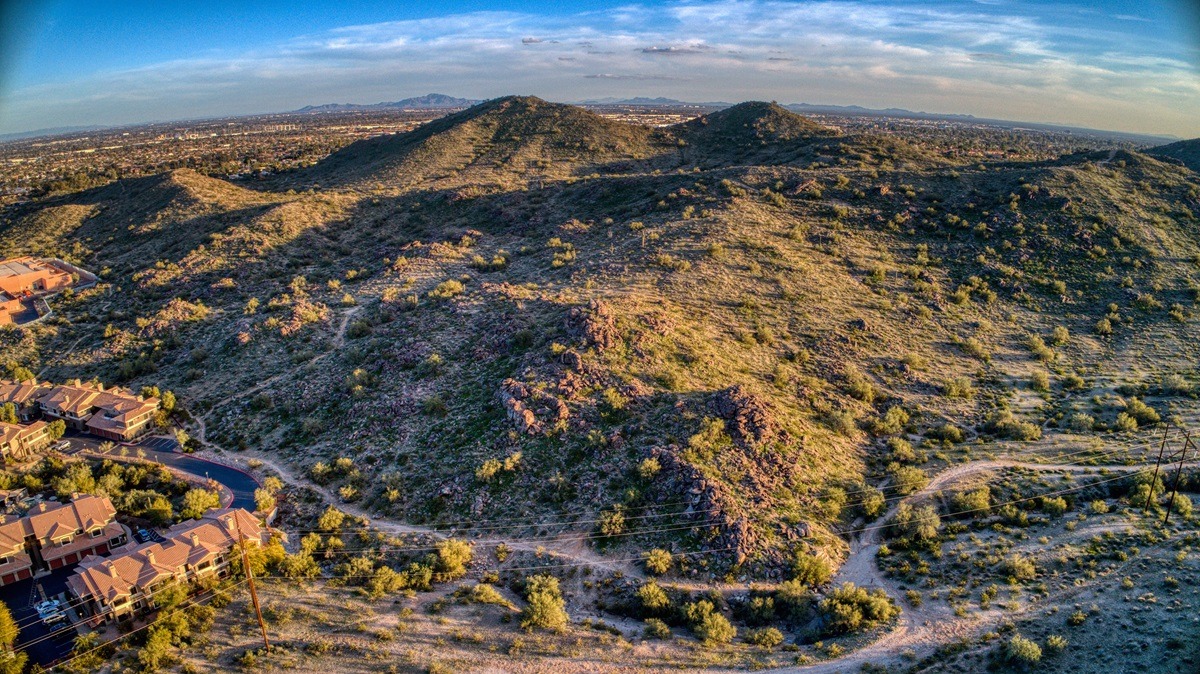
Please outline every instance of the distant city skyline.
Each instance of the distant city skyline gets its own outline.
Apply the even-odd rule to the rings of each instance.
[[[474,99],[526,93],[557,101],[645,96],[694,101],[771,100],[914,110],[1187,137],[1200,135],[1200,25],[1194,4],[1183,0],[1054,3],[1007,0],[888,2],[873,0],[786,2],[774,0],[662,0],[614,7],[591,1],[513,2],[306,3],[301,10],[277,0],[249,3],[140,2],[9,4],[1,11],[0,134],[67,126],[110,125],[284,111],[329,103],[375,103],[435,92]]]

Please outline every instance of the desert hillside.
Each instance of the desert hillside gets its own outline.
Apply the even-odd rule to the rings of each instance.
[[[1071,565],[1079,534],[1045,503],[1058,496],[1104,547],[1111,532],[1137,531],[1148,554],[1195,537],[1191,518],[1162,530],[1124,503],[1168,423],[1194,431],[1200,265],[1200,174],[1187,147],[1081,152],[1042,161],[962,159],[886,135],[845,132],[766,103],[746,103],[678,125],[649,129],[531,97],[495,99],[404,132],[354,142],[313,165],[239,185],[184,169],[31,202],[0,221],[0,255],[57,256],[100,274],[97,287],[55,298],[56,316],[29,328],[0,330],[3,365],[56,381],[78,378],[168,388],[177,393],[194,450],[280,474],[297,492],[291,525],[312,529],[310,517],[330,503],[380,525],[412,526],[529,551],[513,573],[551,557],[611,580],[580,581],[573,605],[615,625],[660,614],[630,608],[650,550],[667,551],[673,562],[658,582],[676,599],[709,592],[732,599],[725,611],[748,630],[773,625],[807,645],[838,632],[816,607],[843,580],[883,587],[903,610],[928,621],[948,620],[995,580],[1005,590],[970,619],[1011,626],[1046,610],[1078,579],[1081,596],[1064,600],[1061,620],[1119,576]],[[738,607],[798,579],[810,593],[791,618]],[[851,639],[804,652],[831,661],[862,643]],[[1089,623],[1079,643],[1101,643],[1114,625]],[[1036,575],[1005,571],[1016,553],[1036,561]],[[748,660],[705,661],[694,653],[676,664],[744,666]],[[1200,577],[1182,551],[1174,578]],[[921,647],[969,635],[924,634]],[[935,669],[946,660],[910,659],[906,666]],[[760,665],[795,664],[781,655]]]

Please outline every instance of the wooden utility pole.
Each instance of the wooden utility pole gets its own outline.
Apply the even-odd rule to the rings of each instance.
[[[1148,510],[1153,498],[1154,487],[1156,483],[1168,436],[1170,425],[1164,422],[1164,434],[1156,462],[1156,464],[1144,508],[1144,513],[1148,512]]]
[[[265,651],[269,652],[270,646],[265,623],[261,610],[255,587],[252,569],[250,565],[246,548],[246,540],[244,535],[240,529],[240,525],[235,514],[234,519],[235,526],[239,539],[239,544],[244,571],[246,575],[248,583],[249,591],[260,627],[262,635]]]
[[[1179,461],[1172,484],[1171,493],[1168,500],[1167,509],[1164,518],[1163,525],[1167,524],[1171,513],[1179,481],[1183,463],[1186,458],[1188,450],[1191,445],[1190,435],[1186,430],[1184,433],[1184,446],[1180,453]]]

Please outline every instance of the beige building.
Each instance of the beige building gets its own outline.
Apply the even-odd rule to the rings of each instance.
[[[53,386],[36,401],[41,411],[46,417],[63,420],[70,427],[116,441],[130,441],[148,430],[160,403],[157,398],[145,398],[126,389],[115,387],[107,389],[100,383],[82,383],[77,379],[69,384]]]
[[[109,498],[91,495],[78,495],[69,503],[43,502],[21,517],[9,517],[0,522],[0,585],[29,578],[39,571],[56,569],[74,564],[91,555],[105,554],[112,548],[126,543],[127,536],[123,527],[115,521],[116,512]]]
[[[38,450],[48,445],[50,441],[48,424],[40,419],[29,424],[12,424],[0,422],[0,456],[5,464],[10,461],[24,461],[28,459]]]
[[[113,550],[109,557],[86,557],[66,584],[79,613],[93,626],[115,619],[126,619],[152,608],[155,593],[174,583],[195,585],[209,578],[228,576],[231,561],[238,553],[238,542],[244,535],[247,545],[258,546],[270,542],[270,530],[251,513],[243,509],[213,509],[199,519],[176,524],[164,534],[165,541],[129,545]]]

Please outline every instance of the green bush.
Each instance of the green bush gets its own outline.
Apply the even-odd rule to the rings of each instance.
[[[1016,440],[1025,441],[1038,440],[1041,436],[1041,428],[1034,424],[1018,420],[1010,410],[998,410],[987,422],[986,427],[988,431],[1000,437]]]
[[[810,588],[819,586],[824,584],[832,578],[833,572],[832,566],[825,558],[812,554],[806,549],[801,548],[793,552],[791,563],[791,571],[792,579]]]
[[[871,591],[858,587],[852,583],[846,583],[833,591],[819,603],[819,609],[825,621],[824,628],[825,632],[832,635],[849,633],[872,628],[893,619],[899,615],[900,609],[890,597],[881,589]]]
[[[1041,660],[1042,652],[1036,642],[1015,634],[1005,645],[1004,650],[1005,660],[1021,666],[1036,664]]]
[[[901,503],[897,508],[892,524],[901,535],[917,540],[931,540],[937,538],[941,522],[934,506],[924,505],[915,507],[908,503]]]
[[[1014,554],[1005,558],[1002,564],[1002,571],[1011,579],[1017,581],[1028,581],[1037,578],[1037,569],[1032,559],[1018,554]]]
[[[892,463],[887,466],[887,471],[895,487],[895,491],[901,495],[907,495],[918,491],[928,485],[928,479],[924,472],[918,468]]]
[[[784,636],[778,629],[771,627],[766,627],[749,633],[746,638],[747,642],[767,649],[771,649],[782,644],[784,640]]]
[[[671,631],[668,625],[660,619],[656,618],[649,618],[644,621],[643,634],[646,638],[653,638],[663,640],[671,638]]]
[[[671,606],[671,601],[668,595],[655,581],[650,581],[640,586],[636,593],[637,597],[643,611],[649,615],[661,615],[666,613]]]
[[[972,490],[955,492],[951,498],[951,506],[953,513],[968,513],[975,517],[986,513],[990,507],[991,494],[989,487],[985,485]]]
[[[550,575],[535,575],[527,578],[525,582],[525,594],[527,605],[522,613],[520,626],[526,629],[540,628],[555,631],[561,631],[566,628],[569,620],[557,578]]]
[[[662,575],[668,572],[671,568],[673,561],[671,553],[669,551],[659,548],[655,548],[646,553],[644,564],[647,571],[656,575]]]
[[[736,636],[736,628],[721,614],[717,612],[713,604],[705,599],[696,602],[687,604],[684,608],[684,617],[694,633],[704,644],[709,646],[728,643]]]

